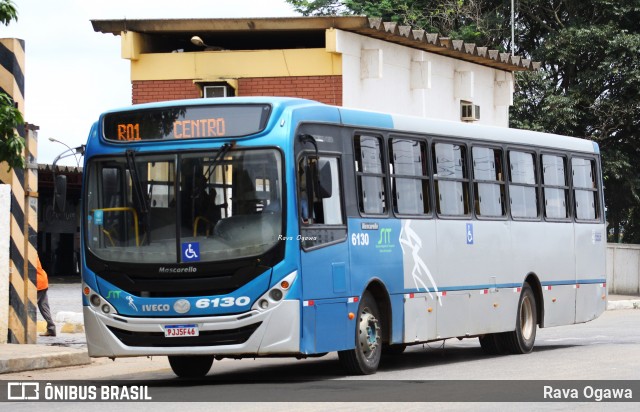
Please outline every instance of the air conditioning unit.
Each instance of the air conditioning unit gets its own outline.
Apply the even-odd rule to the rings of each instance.
[[[468,122],[476,121],[480,120],[480,105],[474,105],[469,102],[461,102],[461,120]]]
[[[223,85],[215,85],[211,86],[204,86],[204,90],[203,97],[206,98],[227,97],[227,86]]]

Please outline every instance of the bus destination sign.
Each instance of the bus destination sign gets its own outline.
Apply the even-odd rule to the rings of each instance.
[[[142,110],[136,110],[106,114],[103,123],[105,139],[124,143],[131,142],[155,140],[212,138],[225,137],[241,137],[261,132],[266,126],[271,109],[271,105],[261,104],[239,104],[231,105],[185,106]]]

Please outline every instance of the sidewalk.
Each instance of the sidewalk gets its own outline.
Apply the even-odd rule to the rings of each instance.
[[[86,340],[84,332],[72,333],[60,332],[60,325],[58,325],[58,337],[38,337],[38,344],[31,345],[0,344],[0,379],[2,379],[2,374],[22,371],[69,366],[85,365],[91,363],[86,347]],[[607,310],[634,309],[640,309],[640,296],[608,295]]]

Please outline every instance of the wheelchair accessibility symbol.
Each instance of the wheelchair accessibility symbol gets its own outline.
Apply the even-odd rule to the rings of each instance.
[[[187,243],[182,243],[182,262],[195,261],[200,261],[199,242],[189,242]]]

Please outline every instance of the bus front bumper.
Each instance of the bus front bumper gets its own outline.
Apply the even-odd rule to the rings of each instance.
[[[123,357],[130,356],[198,354],[231,355],[250,355],[257,356],[278,354],[293,355],[300,353],[300,302],[296,300],[284,300],[274,307],[263,312],[255,310],[240,314],[220,316],[167,318],[135,318],[118,315],[106,315],[88,306],[83,307],[85,329],[90,357]],[[166,325],[197,325],[200,335],[193,337],[165,337],[164,333]]]

